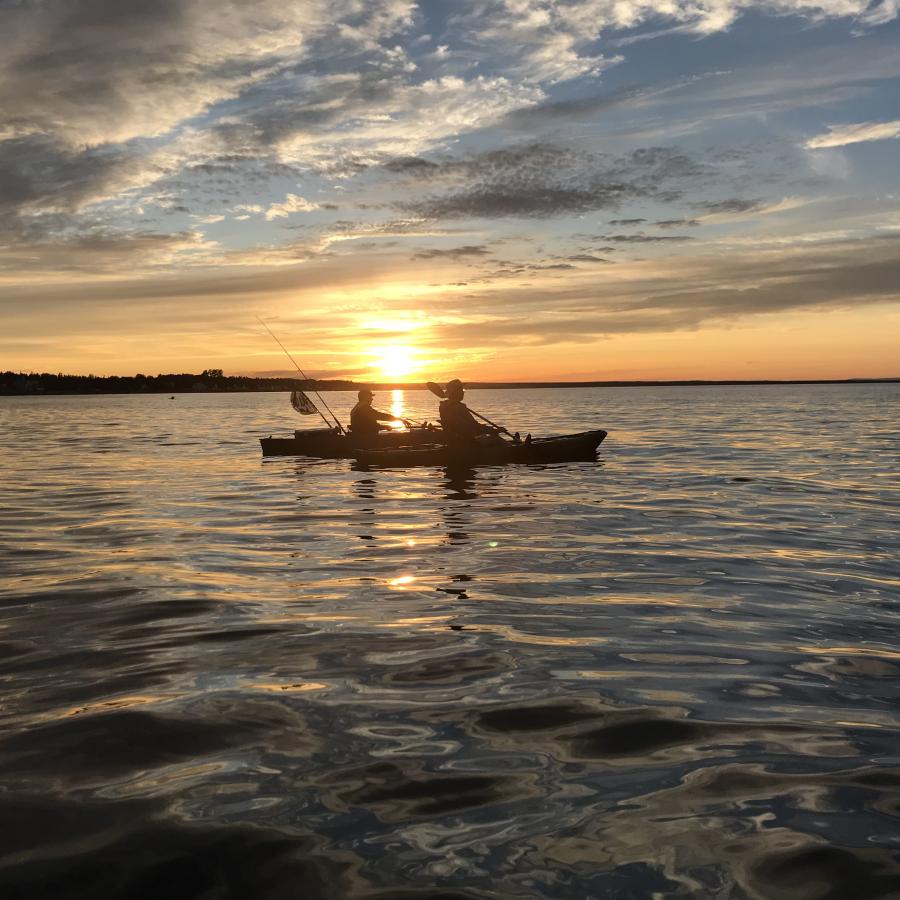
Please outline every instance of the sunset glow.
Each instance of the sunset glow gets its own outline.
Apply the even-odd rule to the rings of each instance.
[[[13,4],[6,10],[0,45],[11,65],[0,71],[0,221],[0,367],[21,371],[124,374],[224,369],[227,374],[293,374],[293,368],[255,320],[264,317],[312,377],[417,381],[457,376],[471,380],[548,380],[885,377],[898,375],[900,288],[900,136],[895,99],[900,91],[900,24],[897,6],[863,0],[702,4],[462,3],[451,17],[437,4],[377,0],[364,4],[241,4],[224,17],[209,0],[186,0],[136,13],[139,28],[117,5]]]
[[[385,379],[405,379],[412,375],[419,367],[415,358],[415,351],[407,346],[392,345],[376,349],[376,375]]]

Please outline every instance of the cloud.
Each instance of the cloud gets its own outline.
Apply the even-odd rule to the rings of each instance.
[[[392,172],[408,174],[426,174],[432,171],[437,171],[440,167],[435,163],[420,157],[415,157],[407,156],[389,160],[384,163],[384,168]]]
[[[811,21],[844,18],[872,26],[894,20],[898,14],[897,3],[891,0],[878,4],[865,0],[720,0],[706,3],[678,0],[662,5],[644,0],[582,0],[578,3],[550,4],[532,0],[481,0],[468,6],[456,17],[466,34],[467,42],[484,58],[489,58],[514,78],[552,84],[583,76],[595,76],[621,61],[621,56],[605,57],[597,52],[597,40],[616,31],[632,30],[646,23],[674,22],[674,29],[701,35],[709,35],[727,30],[746,12],[801,16]]]
[[[828,126],[828,132],[810,139],[806,141],[805,146],[811,149],[818,149],[840,147],[852,144],[871,141],[900,138],[900,119],[886,122],[872,122],[853,124]]]
[[[658,220],[652,223],[655,226],[663,229],[682,227],[695,227],[701,224],[697,219],[690,219],[681,218],[677,219]]]
[[[712,170],[682,152],[662,147],[639,148],[616,158],[548,143],[534,142],[453,159],[422,160],[430,165],[403,166],[402,172],[405,177],[444,188],[443,192],[400,202],[398,208],[431,219],[522,217],[544,218],[581,213],[599,209],[615,209],[632,200],[651,198],[661,202],[670,202],[679,198],[684,187],[695,180],[708,177]]]
[[[659,235],[647,235],[643,233],[637,233],[635,234],[602,234],[595,237],[596,240],[607,241],[614,243],[673,243],[694,241],[695,237],[687,236]]]
[[[714,214],[725,213],[741,213],[759,209],[762,205],[761,201],[757,200],[750,200],[738,198],[728,198],[728,199],[709,201],[699,201],[693,204],[695,208]]]
[[[869,304],[900,302],[900,236],[876,241],[847,241],[785,251],[745,252],[727,257],[701,256],[672,260],[664,278],[647,268],[653,263],[641,262],[615,267],[615,278],[594,281],[588,269],[582,279],[512,288],[493,287],[488,314],[470,322],[463,315],[440,326],[433,339],[447,346],[546,345],[566,343],[590,343],[612,334],[668,333],[767,314],[810,309],[853,308]],[[463,310],[445,306],[446,315],[463,314]]]
[[[714,121],[853,96],[900,73],[895,41],[871,37],[791,55],[789,61],[705,73],[700,43],[689,80],[652,66],[658,84],[610,90],[594,79],[631,52],[608,42],[614,35],[667,27],[700,35],[728,29],[745,12],[800,16],[810,21],[844,18],[859,30],[897,17],[895,3],[860,0],[675,0],[661,6],[645,0],[587,0],[554,4],[542,0],[465,0],[448,11],[406,0],[257,0],[253,3],[212,0],[0,0],[0,271],[10,304],[48,296],[108,307],[121,323],[120,301],[141,296],[147,305],[197,297],[198,311],[215,309],[220,297],[281,297],[301,282],[319,286],[352,285],[363,291],[428,268],[417,261],[459,261],[478,270],[468,288],[504,319],[502,288],[520,309],[533,309],[513,284],[529,280],[548,307],[545,321],[577,323],[580,314],[597,313],[598,295],[634,276],[617,300],[662,296],[655,281],[627,258],[671,242],[678,254],[655,253],[678,279],[698,272],[682,261],[700,245],[671,230],[732,216],[748,232],[755,215],[789,209],[787,192],[811,193],[809,161],[841,155],[801,153],[792,132],[792,159],[775,158],[775,115],[756,146],[736,146],[742,133],[729,127],[725,151],[709,149]],[[619,217],[607,226],[586,222],[578,228],[614,231],[580,247],[556,219],[597,213]],[[619,324],[680,318],[671,298],[658,310],[602,309]],[[871,130],[894,124],[871,122],[832,128],[806,143],[875,139]],[[227,247],[208,240],[197,225],[218,222]],[[770,230],[803,225],[799,214],[770,220]],[[503,145],[539,129],[553,139]],[[737,270],[718,269],[723,290],[734,286]],[[343,221],[330,221],[338,204],[310,198],[340,199]],[[759,285],[750,271],[743,276],[751,297]],[[537,220],[505,231],[506,219]],[[501,238],[508,263],[492,259]],[[796,184],[772,188],[788,171]],[[616,120],[632,130],[623,134],[607,124]],[[692,150],[646,145],[679,142]],[[757,201],[730,195],[743,191],[761,196]]]
[[[59,0],[46,3],[18,3],[5,6],[3,35],[0,39],[0,123],[40,133],[52,133],[72,146],[90,146],[164,134],[181,123],[314,54],[322,40],[340,41],[343,49],[365,47],[410,25],[414,5],[396,0],[374,0],[361,9],[351,0],[305,0],[301,5],[269,0],[223,6],[218,0],[131,0],[126,4],[111,0]],[[340,28],[351,19],[354,27]]]
[[[109,198],[151,184],[173,169],[175,164],[167,153],[133,145],[112,148],[71,149],[54,142],[43,135],[31,135],[0,142],[0,213],[15,214],[54,213],[58,212],[77,213]]]
[[[529,132],[546,125],[553,125],[563,121],[592,118],[600,113],[627,105],[632,101],[650,93],[648,89],[632,87],[622,89],[608,94],[579,99],[547,101],[512,110],[503,117],[498,124],[502,127],[517,129]]]
[[[374,165],[387,163],[388,168],[400,171],[420,165],[416,158],[457,135],[490,125],[510,110],[541,100],[544,92],[537,86],[516,83],[503,77],[441,75],[429,79],[413,81],[408,71],[390,66],[336,74],[292,76],[274,99],[261,87],[258,104],[250,103],[248,112],[215,125],[213,136],[221,143],[222,153],[256,156],[270,154],[283,163],[308,168],[328,177],[352,178]],[[248,100],[256,100],[252,91]]]
[[[113,0],[54,1],[8,5],[0,38],[0,145],[17,143],[25,154],[8,166],[1,159],[0,194],[19,212],[78,211],[167,180],[184,198],[168,206],[202,215],[219,212],[196,207],[216,191],[221,198],[233,196],[235,185],[298,177],[308,168],[327,178],[351,179],[380,164],[393,174],[448,168],[422,157],[459,136],[495,124],[523,128],[596,114],[623,104],[656,102],[658,95],[687,88],[682,84],[623,89],[597,97],[548,100],[545,86],[576,73],[596,73],[616,60],[599,55],[591,42],[606,31],[633,27],[661,13],[648,2],[556,4],[470,0],[446,22],[449,52],[432,60],[428,35],[399,46],[427,12],[404,0],[374,0],[361,6],[354,0],[308,0],[300,5],[271,0],[223,6],[216,0],[138,0],[124,5]],[[608,206],[612,189],[581,181],[577,184],[549,184],[547,200],[522,204],[539,216],[565,207],[575,212]],[[733,3],[712,8],[677,2],[660,15],[703,32],[715,21],[726,22],[753,4]],[[867,6],[853,0],[756,4],[768,12],[796,11],[809,16],[869,15]],[[437,204],[448,215],[482,206],[476,193],[491,194],[486,185]],[[495,184],[493,209],[514,209],[501,184]],[[468,65],[480,57],[483,71],[473,75]]]
[[[426,259],[437,259],[441,258],[456,259],[468,257],[475,257],[486,256],[490,252],[486,246],[482,245],[466,245],[447,249],[427,249],[419,251],[413,255],[415,258]]]
[[[438,227],[431,221],[420,217],[408,217],[391,219],[384,221],[366,222],[350,220],[341,220],[331,223],[320,237],[321,246],[326,247],[348,241],[358,241],[365,238],[367,244],[374,248],[378,247],[383,248],[386,242],[382,241],[376,243],[370,240],[374,238],[421,237],[433,237],[451,234],[451,230]],[[353,248],[358,248],[362,244],[356,243]]]
[[[270,205],[265,214],[265,219],[270,221],[276,218],[281,218],[286,217],[295,212],[308,212],[316,210],[320,208],[319,204],[308,200],[296,194],[289,193],[283,202]]]
[[[147,231],[119,232],[98,226],[91,231],[73,235],[55,235],[51,233],[41,234],[35,229],[27,235],[26,249],[13,243],[0,247],[0,272],[27,280],[31,272],[42,277],[67,273],[71,275],[115,275],[126,269],[134,275],[158,272],[161,268],[176,265],[200,265],[219,255],[218,245],[205,239],[200,231],[185,231],[166,233]]]
[[[550,184],[523,185],[517,184],[499,184],[480,186],[473,189],[399,205],[404,209],[436,219],[522,217],[542,218],[589,211],[606,207],[617,207],[627,200],[643,196],[643,190],[631,186],[598,183],[582,189]]]
[[[432,326],[415,338],[418,347],[476,350],[508,346],[545,346],[595,342],[613,334],[669,333],[740,320],[750,316],[796,310],[854,308],[869,304],[900,303],[900,236],[873,240],[841,241],[760,252],[746,249],[667,258],[662,270],[658,261],[635,261],[600,267],[570,263],[509,264],[510,277],[487,284],[469,279],[468,285],[436,286],[429,309]],[[409,264],[404,254],[371,256],[356,254],[338,259],[315,258],[303,264],[235,272],[216,265],[190,272],[163,266],[154,273],[115,278],[24,282],[0,287],[5,324],[15,324],[8,336],[26,339],[57,334],[62,321],[66,336],[115,334],[117,342],[128,336],[205,331],[211,343],[247,328],[248,310],[264,310],[285,299],[290,309],[302,309],[304,339],[312,358],[331,359],[355,337],[355,313],[321,307],[321,294],[339,291],[392,318],[422,309],[420,297],[380,295],[379,281],[409,280]]]

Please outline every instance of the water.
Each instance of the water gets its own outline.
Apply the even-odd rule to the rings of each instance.
[[[898,738],[900,568],[899,385],[473,391],[471,406],[522,431],[610,430],[596,464],[490,468],[454,474],[432,469],[362,471],[349,462],[260,457],[258,436],[288,432],[299,422],[282,394],[0,398],[0,680],[0,894],[5,898],[617,897],[855,898],[900,896],[900,742]],[[434,417],[436,402],[425,392],[394,396],[398,413]],[[329,395],[336,408],[347,409],[349,397]]]

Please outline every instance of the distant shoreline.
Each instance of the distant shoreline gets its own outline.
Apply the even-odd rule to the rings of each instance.
[[[365,387],[378,391],[402,390],[407,391],[424,391],[428,388],[422,383],[378,382],[357,382],[336,379],[312,380],[285,378],[261,378],[245,376],[226,376],[214,370],[200,375],[187,374],[148,376],[80,376],[5,372],[0,374],[0,396],[84,395],[105,394],[160,394],[282,392],[297,390],[329,392],[358,390]],[[900,383],[899,376],[887,378],[815,379],[631,380],[579,381],[495,382],[476,381],[466,382],[466,388],[474,390],[511,390],[581,388],[745,386],[788,385],[839,385]]]

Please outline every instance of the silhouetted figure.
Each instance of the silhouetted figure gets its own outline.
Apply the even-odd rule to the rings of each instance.
[[[479,440],[492,442],[500,440],[496,429],[478,422],[464,402],[464,388],[460,379],[454,379],[445,386],[446,397],[439,405],[439,413],[445,439],[448,445],[465,445],[474,443]]]
[[[351,436],[355,445],[361,447],[376,446],[379,433],[382,429],[381,422],[396,421],[397,417],[392,414],[379,411],[372,406],[374,395],[371,390],[363,389],[358,392],[358,402],[353,408],[350,415],[350,422]]]

